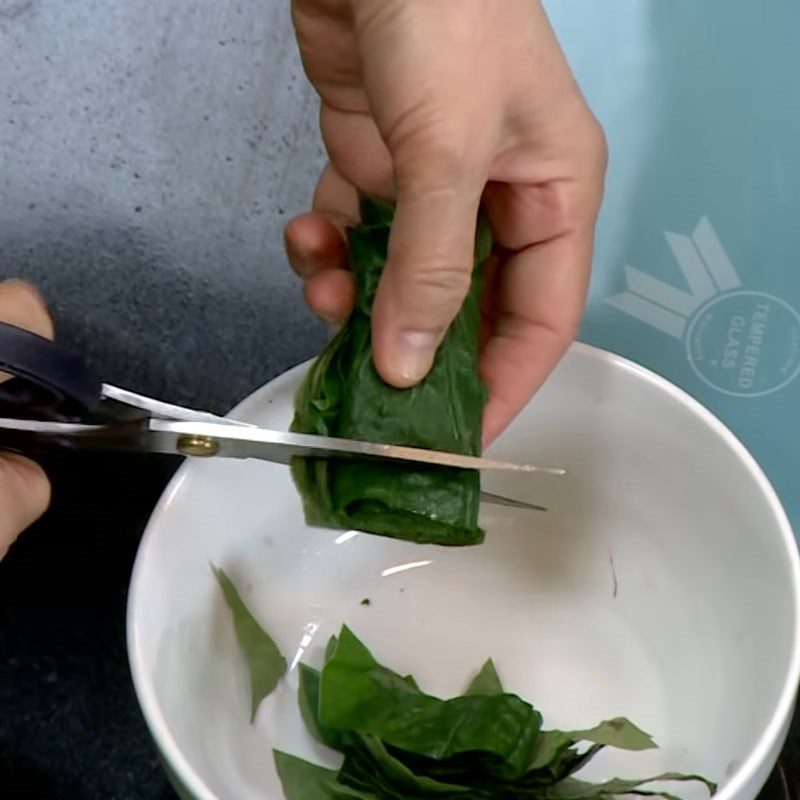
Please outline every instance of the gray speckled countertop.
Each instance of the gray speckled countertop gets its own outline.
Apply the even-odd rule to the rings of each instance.
[[[0,277],[23,276],[37,281],[53,308],[60,338],[83,353],[104,379],[170,400],[224,411],[283,369],[316,353],[325,333],[304,307],[299,284],[285,263],[281,230],[288,216],[306,208],[323,156],[317,129],[317,102],[301,71],[289,19],[289,0],[0,0]],[[0,565],[0,797],[42,800],[163,800],[173,797],[160,770],[131,689],[124,642],[125,595],[132,561],[146,519],[175,464],[159,459],[65,457],[46,464],[54,483],[54,508],[45,520],[27,533]]]
[[[53,307],[62,339],[80,349],[106,378],[179,402],[196,402],[222,411],[269,378],[318,350],[324,333],[304,308],[297,281],[288,269],[282,249],[282,226],[290,215],[306,208],[324,155],[317,130],[317,101],[301,70],[285,0],[177,0],[112,2],[101,0],[0,0],[0,276],[20,275],[37,280]]]

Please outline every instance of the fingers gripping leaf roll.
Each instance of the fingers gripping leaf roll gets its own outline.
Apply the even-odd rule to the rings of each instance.
[[[481,455],[481,420],[487,394],[478,374],[481,274],[491,248],[491,233],[484,219],[478,221],[473,275],[468,296],[444,338],[428,377],[410,389],[396,389],[383,381],[374,367],[371,339],[371,310],[385,262],[393,214],[392,206],[363,197],[360,224],[348,231],[349,260],[357,285],[356,304],[352,316],[311,367],[297,394],[291,431],[476,455]],[[330,458],[295,458],[291,471],[303,501],[306,522],[316,526],[359,530],[416,542],[446,545],[472,545],[484,540],[478,522],[480,479],[478,472],[430,466]]]

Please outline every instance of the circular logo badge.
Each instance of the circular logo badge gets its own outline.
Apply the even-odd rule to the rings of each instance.
[[[689,323],[686,336],[688,358],[695,372],[706,384],[723,393],[739,397],[758,397],[777,391],[789,384],[800,372],[800,314],[786,302],[774,296],[754,291],[738,290],[715,297],[699,309]]]

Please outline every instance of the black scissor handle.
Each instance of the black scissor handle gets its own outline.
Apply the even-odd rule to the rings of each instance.
[[[35,334],[7,323],[0,322],[0,371],[13,375],[23,381],[11,381],[0,385],[0,405],[5,407],[46,409],[51,416],[78,415],[95,412],[101,403],[102,383],[88,368],[80,357],[59,345]]]

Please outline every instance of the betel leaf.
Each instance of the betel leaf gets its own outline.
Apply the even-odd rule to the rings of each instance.
[[[471,682],[467,688],[465,695],[496,695],[503,694],[503,687],[493,662],[490,658],[484,664],[480,671]]]
[[[331,770],[311,763],[291,755],[275,750],[273,756],[277,772],[280,779],[286,800],[330,800],[334,797],[333,788],[336,783],[336,770]]]
[[[640,729],[629,720],[625,718],[616,718],[602,722],[590,730],[572,731],[567,734],[577,742],[584,741],[596,744],[634,751],[651,749],[655,749],[657,746],[651,736]]]
[[[541,716],[534,708],[514,695],[469,695],[443,700],[423,693],[397,674],[379,664],[365,647],[345,625],[331,656],[321,671],[320,694],[320,718],[323,724],[342,730],[353,730],[378,737],[388,745],[415,754],[435,759],[444,759],[463,753],[482,751],[498,758],[511,774],[523,774],[541,726]]]
[[[291,755],[275,750],[273,754],[274,761],[286,800],[382,800],[379,796],[367,792],[363,792],[338,782],[336,770],[331,770],[311,763]]]
[[[647,779],[614,779],[600,783],[592,783],[572,778],[567,778],[542,791],[540,795],[544,800],[591,800],[595,798],[610,797],[629,794],[636,794],[648,796],[673,797],[668,793],[656,790],[649,790],[642,788],[655,783],[674,782],[698,782],[704,784],[711,794],[715,793],[717,788],[716,784],[699,775],[689,775],[677,773],[664,773]]]
[[[298,702],[302,719],[309,732],[319,742],[340,751],[344,748],[348,734],[324,725],[320,722],[319,715],[320,674],[318,670],[301,663],[298,667]]]
[[[251,693],[251,723],[255,718],[256,712],[262,700],[272,692],[287,669],[287,663],[272,639],[262,628],[242,600],[235,586],[222,569],[212,568],[221,588],[225,600],[232,613],[236,637],[247,664],[250,677]]]
[[[312,365],[297,394],[291,431],[479,455],[481,450],[481,418],[487,395],[478,375],[479,302],[482,268],[491,248],[491,232],[482,217],[478,223],[472,284],[462,309],[446,333],[429,374],[417,387],[400,390],[385,383],[374,368],[371,338],[371,316],[373,301],[386,260],[393,210],[388,204],[364,198],[361,205],[362,224],[348,231],[349,262],[357,283],[357,299],[352,316]],[[337,458],[294,458],[291,472],[301,495],[307,524],[333,528],[355,529],[422,543],[445,545],[472,545],[484,540],[478,521],[480,478],[476,471]]]
[[[574,731],[542,731],[535,746],[527,769],[535,771],[547,768],[552,772],[564,775],[586,764],[604,746],[634,751],[657,748],[651,737],[625,718],[615,718],[603,722],[591,729]],[[580,756],[579,760],[569,759],[559,761],[559,756],[582,741],[595,745],[588,752]]]
[[[337,637],[332,637],[326,649],[325,662],[321,672],[308,667],[301,668],[299,698],[302,716],[314,737],[344,754],[342,766],[336,773],[309,765],[307,773],[303,762],[276,752],[276,760],[288,800],[493,800],[613,800],[623,794],[679,800],[661,787],[667,782],[702,781],[713,795],[716,785],[700,776],[667,773],[643,780],[616,779],[595,784],[572,777],[607,746],[638,751],[655,746],[651,738],[627,720],[619,717],[582,731],[542,731],[539,712],[518,697],[504,692],[493,663],[487,661],[462,696],[447,701],[425,694],[414,681],[381,665],[346,626]]]
[[[576,744],[576,740],[567,732],[557,731],[542,731],[536,741],[528,766],[528,771],[536,771],[547,769],[552,772],[560,755]]]
[[[460,796],[470,793],[472,787],[443,782],[425,775],[416,773],[397,757],[391,753],[384,743],[376,737],[369,735],[360,735],[355,745],[348,749],[338,777],[341,782],[366,789],[376,788],[382,796],[396,794],[403,800],[410,795],[437,798]]]

